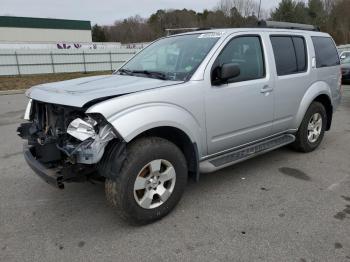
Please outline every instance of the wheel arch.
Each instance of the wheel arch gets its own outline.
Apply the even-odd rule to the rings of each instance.
[[[326,83],[322,82],[318,82],[316,83],[315,83],[307,90],[302,99],[295,120],[295,125],[297,129],[299,128],[302,121],[308,109],[313,102],[319,102],[325,107],[327,115],[327,126],[326,131],[330,130],[332,122],[333,114],[333,107],[331,97],[331,92],[329,87]]]
[[[189,173],[189,175],[193,180],[198,181],[200,176],[199,169],[199,153],[197,143],[192,141],[190,137],[182,130],[178,128],[171,126],[160,126],[154,128],[148,129],[134,137],[129,141],[127,142],[121,138],[110,141],[106,147],[105,152],[103,157],[97,166],[100,173],[104,177],[113,179],[117,176],[121,168],[126,157],[127,144],[132,142],[138,139],[146,137],[157,137],[165,139],[171,142],[179,148],[185,157]],[[112,161],[117,161],[118,170],[112,170],[111,165]]]
[[[107,107],[101,105],[97,108],[93,108],[89,109],[89,113],[101,113],[114,128],[125,145],[138,138],[144,136],[157,136],[168,140],[176,145],[181,149],[185,156],[191,176],[198,180],[199,176],[199,160],[202,155],[206,153],[206,141],[205,132],[203,126],[203,120],[197,118],[195,114],[182,106],[170,103],[160,102],[147,102],[125,108],[115,113],[112,105]]]
[[[322,104],[325,108],[327,116],[327,120],[326,131],[328,131],[331,129],[333,114],[333,107],[330,99],[328,95],[322,94],[318,96],[312,101],[314,102],[318,102]]]
[[[172,126],[160,126],[158,127],[152,128],[145,131],[134,137],[132,141],[139,138],[144,137],[154,137],[152,136],[163,138],[175,144],[182,152],[184,154],[189,172],[189,176],[196,181],[200,180],[199,179],[199,156],[197,143],[192,141],[190,137],[186,133],[180,129]]]

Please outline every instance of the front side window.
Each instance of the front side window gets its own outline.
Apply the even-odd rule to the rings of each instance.
[[[184,81],[190,78],[222,35],[214,33],[203,34],[194,34],[177,36],[161,39],[147,47],[138,54],[120,69],[119,69],[117,73],[145,77],[160,78],[165,80]]]
[[[214,69],[219,67],[219,68],[226,64],[235,64],[239,66],[240,72],[239,76],[228,80],[229,84],[233,82],[245,81],[263,78],[265,77],[265,69],[263,51],[261,41],[259,36],[242,36],[233,39],[229,42],[220,54],[214,64]],[[213,78],[213,82],[217,81]]]
[[[316,57],[316,67],[318,68],[335,66],[340,64],[340,61],[339,56],[337,50],[333,41],[330,37],[312,37],[312,40],[314,45]]]
[[[271,36],[271,43],[273,48],[276,65],[277,73],[280,76],[299,73],[307,71],[307,54],[305,41],[303,37],[295,36]]]

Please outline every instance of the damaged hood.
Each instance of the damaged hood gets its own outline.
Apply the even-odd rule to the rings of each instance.
[[[26,93],[27,96],[35,100],[50,103],[78,107],[82,107],[89,102],[96,100],[137,92],[157,88],[179,84],[182,81],[174,81],[164,80],[142,77],[119,75],[106,75],[102,76],[97,76],[81,78],[53,83],[44,84],[32,87]]]

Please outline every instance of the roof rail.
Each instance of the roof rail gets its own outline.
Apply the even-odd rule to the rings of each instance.
[[[262,20],[258,22],[258,27],[267,28],[271,28],[290,29],[301,30],[316,31],[320,31],[320,28],[316,26],[307,24],[294,23],[275,21],[268,21]]]
[[[186,32],[197,31],[208,30],[213,29],[209,27],[207,28],[199,28],[195,27],[197,28],[173,28],[165,29],[165,32],[166,30],[168,36],[175,32]]]

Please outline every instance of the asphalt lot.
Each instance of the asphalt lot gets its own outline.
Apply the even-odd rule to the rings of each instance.
[[[22,142],[16,134],[26,103],[25,95],[0,96],[0,261],[222,261],[350,261],[350,86],[346,86],[342,105],[336,112],[332,131],[326,134],[325,140],[318,150],[310,154],[300,154],[284,148],[212,174],[202,175],[199,183],[190,183],[182,200],[176,209],[163,220],[148,226],[133,227],[119,219],[118,212],[110,209],[104,200],[104,188],[102,184],[69,184],[63,192],[46,184],[33,174],[21,155]]]

